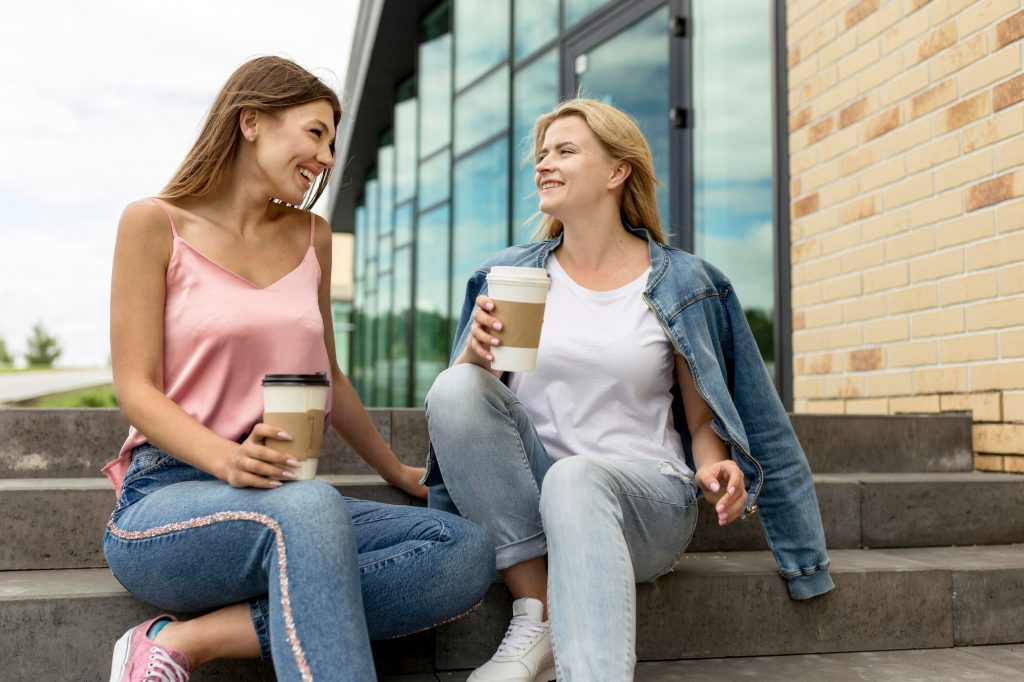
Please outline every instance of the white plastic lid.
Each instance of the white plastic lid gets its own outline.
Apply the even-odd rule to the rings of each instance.
[[[548,275],[546,269],[542,268],[511,266],[495,266],[490,269],[488,277],[522,279],[548,280]]]

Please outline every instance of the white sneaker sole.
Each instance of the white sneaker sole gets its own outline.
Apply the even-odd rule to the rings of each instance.
[[[125,633],[116,643],[113,651],[110,682],[121,682],[124,676],[125,668],[128,662],[131,640],[131,636],[134,630],[134,627]]]

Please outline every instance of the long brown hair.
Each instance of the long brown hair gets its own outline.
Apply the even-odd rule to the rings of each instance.
[[[550,125],[559,118],[574,116],[582,118],[611,157],[617,161],[625,161],[631,164],[633,170],[623,185],[620,211],[623,219],[632,226],[645,228],[656,242],[665,244],[656,198],[657,181],[655,176],[653,159],[650,147],[633,119],[619,109],[597,100],[578,98],[564,101],[553,110],[537,119],[533,129],[533,142],[534,162],[538,159],[545,135]],[[537,229],[537,236],[543,239],[550,239],[560,234],[565,228],[561,221],[549,215],[544,215]]]
[[[181,165],[159,196],[166,199],[206,196],[221,186],[235,156],[242,136],[238,118],[243,108],[251,108],[272,115],[290,107],[318,100],[327,100],[332,108],[336,128],[341,116],[341,107],[337,94],[313,74],[288,59],[265,55],[246,62],[231,75],[215,99],[197,139]],[[331,174],[331,169],[325,169],[307,192],[302,208],[310,209],[325,189]]]

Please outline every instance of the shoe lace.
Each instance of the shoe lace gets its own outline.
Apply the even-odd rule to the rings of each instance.
[[[150,655],[144,682],[187,682],[190,674],[184,668],[171,658],[167,651],[160,647],[152,646],[150,650]]]
[[[493,658],[516,658],[547,631],[546,623],[532,621],[522,617],[513,617],[504,637]]]

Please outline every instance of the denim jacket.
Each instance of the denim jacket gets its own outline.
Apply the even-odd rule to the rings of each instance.
[[[695,256],[651,240],[645,229],[627,228],[649,243],[651,270],[643,296],[676,349],[685,358],[699,393],[704,397],[713,415],[712,429],[726,443],[744,475],[749,491],[743,518],[758,511],[771,550],[794,599],[807,599],[827,592],[835,586],[827,571],[829,564],[820,514],[808,463],[762,359],[730,280],[707,262]],[[561,235],[551,240],[511,247],[499,252],[473,274],[468,284],[450,360],[453,364],[467,345],[476,296],[487,293],[486,275],[493,265],[544,267],[547,257],[561,242]],[[690,441],[676,391],[676,427],[686,444]]]

